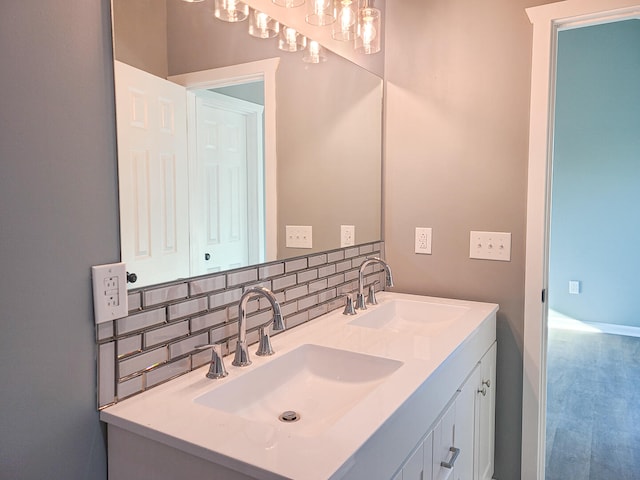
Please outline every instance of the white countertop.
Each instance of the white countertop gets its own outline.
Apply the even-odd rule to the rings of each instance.
[[[449,328],[429,336],[411,335],[349,325],[357,316],[347,316],[339,309],[271,338],[276,354],[270,357],[259,357],[254,354],[256,346],[250,346],[252,364],[247,367],[235,367],[231,364],[232,356],[225,357],[225,364],[229,374],[225,379],[211,380],[205,377],[208,367],[203,367],[101,411],[100,418],[109,424],[241,472],[261,478],[321,479],[338,478],[348,467],[353,456],[362,446],[398,409],[459,347],[472,338],[487,319],[493,318],[495,339],[495,314],[499,306],[492,304],[383,292],[377,296],[380,305],[367,307],[372,310],[395,298],[468,307],[467,311]],[[271,361],[303,344],[309,343],[403,361],[403,365],[332,426],[316,436],[296,435],[295,424],[268,424],[255,422],[196,403],[194,399]]]

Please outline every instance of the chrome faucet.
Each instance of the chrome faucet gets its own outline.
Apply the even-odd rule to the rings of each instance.
[[[268,326],[272,323],[274,331],[280,331],[285,329],[285,325],[281,313],[280,307],[273,293],[268,289],[264,287],[251,287],[244,292],[240,299],[239,305],[238,338],[235,355],[232,365],[237,366],[246,366],[251,364],[247,347],[246,336],[246,321],[247,323],[246,309],[248,301],[260,296],[264,296],[269,302],[274,312],[273,319],[260,326],[260,345],[256,355],[270,355],[274,353],[271,347],[268,330]]]
[[[356,299],[356,309],[366,310],[366,305],[364,293],[364,271],[367,266],[373,263],[379,263],[385,268],[385,273],[386,287],[393,287],[393,281],[391,269],[387,263],[378,257],[369,257],[360,266],[358,279],[359,289]]]

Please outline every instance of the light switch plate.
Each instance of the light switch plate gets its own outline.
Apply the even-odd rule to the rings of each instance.
[[[511,245],[511,233],[505,232],[494,232],[470,231],[470,258],[503,261],[510,261]]]
[[[95,323],[98,324],[112,320],[128,316],[128,298],[126,288],[127,283],[126,274],[126,264],[120,263],[92,266],[92,277],[94,304],[94,311]]]
[[[293,248],[312,248],[312,226],[301,226],[287,225],[285,233],[286,235],[286,247]]]

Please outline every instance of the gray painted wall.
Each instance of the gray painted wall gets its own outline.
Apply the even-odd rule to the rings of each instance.
[[[90,266],[119,260],[113,93],[109,9],[109,1],[51,0],[32,2],[5,0],[0,3],[0,124],[0,283],[0,479],[77,479],[98,480],[107,478],[105,442],[96,411],[95,339],[91,298]]]
[[[550,307],[581,320],[636,326],[640,326],[636,297],[640,284],[637,270],[640,263],[640,217],[638,213],[640,202],[640,51],[640,19],[559,32],[559,43],[551,225],[549,296]],[[569,280],[579,280],[582,286],[580,295],[569,295],[568,284]]]
[[[386,113],[384,193],[384,234],[387,256],[393,268],[398,291],[500,303],[497,325],[498,342],[496,448],[496,479],[517,480],[520,473],[526,198],[532,29],[524,8],[550,2],[529,0],[492,0],[481,2],[465,0],[404,0],[387,4],[386,77]],[[512,233],[512,260],[508,263],[469,259],[469,230],[503,231]],[[433,227],[432,255],[415,255],[413,251],[415,226]]]

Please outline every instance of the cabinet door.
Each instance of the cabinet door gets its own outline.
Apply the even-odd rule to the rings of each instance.
[[[455,443],[455,422],[456,402],[453,402],[445,412],[433,432],[433,480],[446,480],[454,478],[454,466],[447,466],[450,464],[454,464],[457,459]]]
[[[477,428],[476,424],[477,414],[476,416],[478,386],[481,378],[480,364],[478,363],[467,380],[460,389],[456,402],[455,441],[455,447],[461,449],[455,464],[455,473],[453,478],[457,480],[470,480],[474,479],[474,465],[475,459],[474,448],[477,444],[476,437]]]
[[[401,472],[395,476],[393,480],[432,480],[433,437],[433,432],[431,431],[409,459],[404,465]]]
[[[494,469],[495,405],[496,373],[496,344],[493,345],[482,358],[480,366],[481,378],[477,396],[477,444],[475,450],[477,457],[476,462],[477,480],[489,480],[493,477]]]

